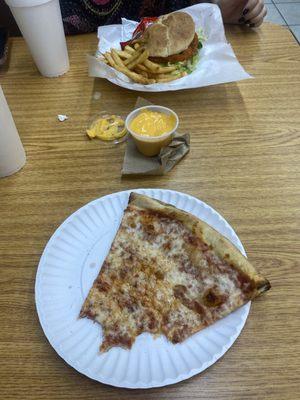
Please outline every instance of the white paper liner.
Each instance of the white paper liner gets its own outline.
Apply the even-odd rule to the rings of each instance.
[[[243,68],[239,63],[230,44],[226,40],[222,18],[219,7],[215,5],[203,3],[182,9],[191,15],[195,21],[196,29],[202,29],[207,39],[203,44],[203,48],[200,51],[200,59],[194,72],[180,79],[165,83],[159,83],[147,85],[139,84],[134,82],[123,74],[102,62],[95,56],[88,55],[87,58],[89,69],[89,75],[95,77],[104,78],[117,85],[125,88],[138,91],[151,92],[170,91],[202,87],[247,79],[251,77]],[[134,30],[138,23],[126,19],[122,19],[122,24],[102,26],[98,28],[98,52],[103,52],[108,51],[112,48],[120,49],[120,41],[125,41],[130,39]]]

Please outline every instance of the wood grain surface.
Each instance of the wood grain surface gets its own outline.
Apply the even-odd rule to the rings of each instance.
[[[93,52],[96,46],[96,34],[68,38],[71,69],[66,75],[56,79],[47,79],[39,75],[21,38],[13,39],[9,71],[0,73],[0,81],[10,106],[27,154],[27,164],[18,174],[0,180],[0,399],[82,399],[86,400],[153,399],[255,399],[281,400],[300,398],[299,370],[300,366],[299,258],[300,176],[299,132],[300,128],[300,49],[289,30],[266,23],[257,32],[234,27],[227,30],[227,36],[240,62],[256,79],[181,92],[144,94],[145,99],[174,109],[180,116],[180,130],[191,132],[191,150],[189,155],[167,175],[160,177],[121,178],[120,171],[124,153],[124,145],[115,146],[87,140],[85,132],[89,117],[101,109],[126,115],[134,105],[138,94],[115,86],[103,80],[88,78],[85,54]],[[250,260],[272,282],[272,290],[253,303],[248,321],[240,337],[223,358],[203,373],[183,382],[160,389],[131,391],[110,387],[93,381],[78,373],[61,360],[46,340],[36,314],[34,296],[35,274],[42,251],[53,232],[68,215],[91,200],[111,192],[139,187],[155,187],[176,189],[196,196],[214,207],[232,224],[244,245]],[[62,123],[57,122],[57,114],[67,114],[70,119]],[[100,91],[102,96],[98,103],[91,99],[94,91]]]

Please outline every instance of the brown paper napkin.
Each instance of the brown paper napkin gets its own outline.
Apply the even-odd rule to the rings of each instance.
[[[146,157],[138,151],[131,136],[128,137],[126,147],[122,171],[122,175],[162,175],[168,172],[189,152],[190,144],[190,136],[188,133],[184,134],[180,134],[176,132],[172,141],[168,146],[162,148],[158,156],[150,157]],[[144,106],[153,104],[142,98],[138,98],[134,109]]]

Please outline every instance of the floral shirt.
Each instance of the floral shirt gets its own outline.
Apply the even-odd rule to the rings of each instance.
[[[75,34],[79,33],[92,32],[96,30],[98,26],[110,24],[120,23],[122,16],[134,20],[138,20],[144,16],[158,16],[164,14],[201,2],[192,0],[148,0],[60,0],[61,9],[62,13],[64,26],[66,34]]]

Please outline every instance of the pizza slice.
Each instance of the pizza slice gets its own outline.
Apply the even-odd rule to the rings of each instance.
[[[173,343],[180,343],[196,332],[212,324],[269,289],[270,284],[227,239],[207,224],[194,216],[170,205],[140,194],[131,193],[121,224],[103,265],[81,309],[80,317],[88,317],[101,324],[104,338],[100,350],[105,351],[114,346],[130,348],[139,334],[149,332],[155,335],[163,334]]]

